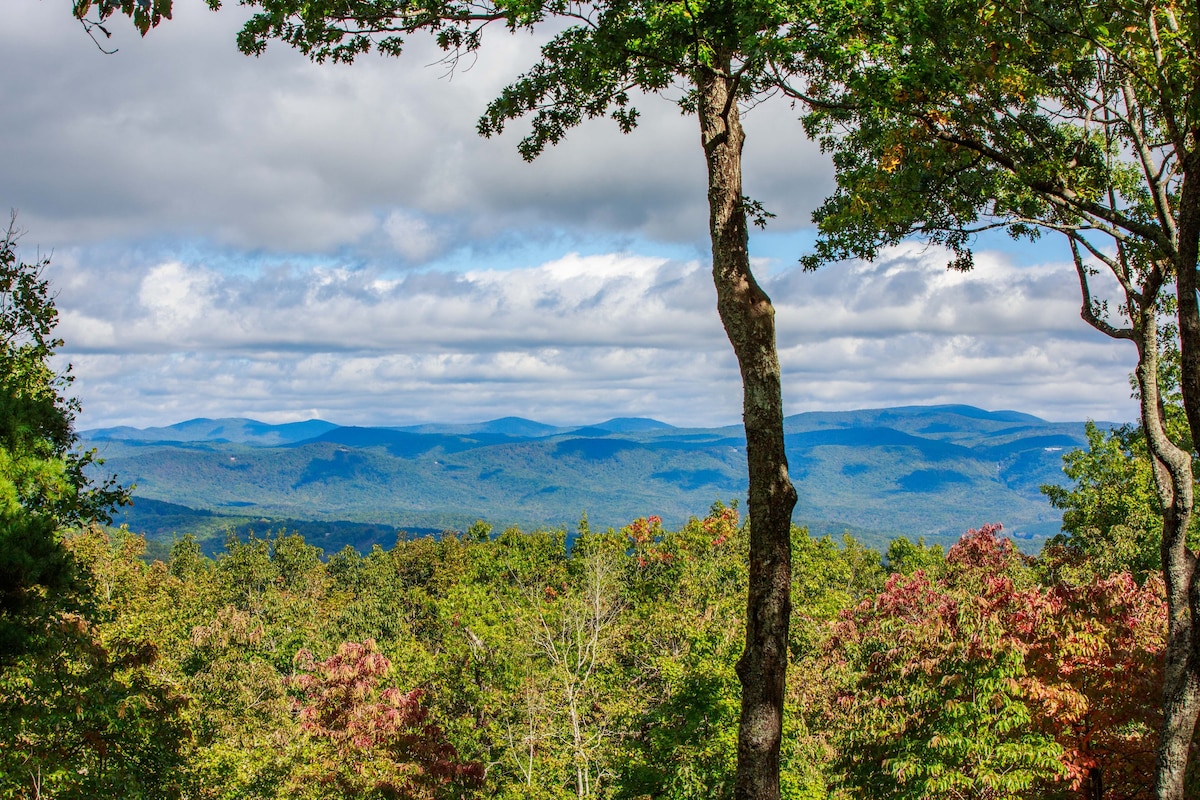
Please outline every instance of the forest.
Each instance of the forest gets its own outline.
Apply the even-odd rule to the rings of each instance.
[[[272,533],[229,542],[217,559],[204,558],[192,538],[179,539],[166,562],[141,559],[145,542],[124,529],[84,528],[64,540],[87,586],[37,631],[36,643],[0,677],[0,792],[14,797],[377,798],[716,798],[731,797],[738,709],[735,666],[744,638],[747,532],[735,508],[720,505],[677,531],[665,531],[654,517],[599,534],[582,522],[569,551],[565,531],[492,531],[481,522],[463,534],[398,540],[393,548],[323,554],[296,534]],[[781,788],[789,798],[881,797],[1150,797],[1166,614],[1160,579],[1127,563],[1098,570],[1070,546],[1052,546],[1036,560],[1022,556],[994,525],[969,532],[949,551],[897,538],[885,554],[793,530],[795,569]]]

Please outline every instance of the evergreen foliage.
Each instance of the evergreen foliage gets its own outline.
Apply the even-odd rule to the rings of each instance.
[[[50,286],[41,274],[50,261],[44,257],[28,263],[18,258],[15,213],[0,243],[0,665],[29,648],[38,625],[36,620],[56,598],[76,590],[74,566],[59,541],[62,528],[92,521],[109,521],[112,507],[128,497],[112,480],[94,486],[84,473],[96,461],[94,452],[76,451],[73,423],[78,404],[66,394],[71,382],[70,372],[58,373],[51,362],[63,342],[53,335],[58,316]]]

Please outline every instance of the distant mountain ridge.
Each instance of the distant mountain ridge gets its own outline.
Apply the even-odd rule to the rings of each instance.
[[[279,424],[271,424],[244,418],[226,418],[218,419],[196,418],[164,427],[153,427],[142,429],[126,426],[87,430],[79,432],[80,438],[92,441],[121,440],[137,441],[212,442],[229,442],[262,445],[277,445],[297,442],[313,438],[340,426],[330,422],[314,419],[305,421]]]
[[[582,430],[596,430],[608,433],[626,433],[674,429],[670,424],[647,418],[615,418],[589,426],[556,426],[512,416],[479,423],[457,424],[430,423],[405,426],[342,426],[319,419],[279,424],[271,424],[245,418],[193,419],[163,427],[138,428],[127,426],[91,429],[80,432],[80,436],[91,441],[122,440],[132,441],[227,442],[262,445],[272,445],[302,442],[343,427],[381,431],[391,430],[416,434],[468,435],[491,434],[514,438],[535,438]]]
[[[196,512],[196,525],[210,535],[226,516],[234,528],[256,518],[267,524],[308,520],[355,532],[352,544],[363,546],[364,531],[463,529],[478,517],[498,525],[573,527],[585,511],[593,527],[619,527],[640,516],[656,514],[672,525],[704,513],[713,501],[745,498],[745,439],[740,426],[689,429],[645,418],[618,418],[582,427],[556,426],[513,416],[474,424],[429,424],[394,427],[341,426],[319,420],[274,425],[246,419],[192,420],[160,428],[106,428],[79,432],[84,444],[100,448],[105,470],[136,484],[134,508],[124,518],[135,530],[140,524],[164,536],[163,519],[187,533],[187,509]],[[1059,517],[1037,489],[1042,483],[1065,483],[1060,460],[1065,451],[1085,445],[1083,422],[1053,423],[1016,411],[987,411],[970,406],[943,405],[796,414],[784,421],[791,470],[800,498],[794,520],[822,533],[848,529],[878,544],[898,534],[944,542],[986,522],[1001,522],[1030,549],[1059,529]],[[137,500],[171,504],[171,515],[151,518],[138,509]]]

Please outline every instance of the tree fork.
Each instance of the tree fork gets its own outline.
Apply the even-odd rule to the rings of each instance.
[[[749,263],[747,222],[742,192],[741,157],[744,136],[737,105],[737,79],[731,76],[730,57],[723,55],[712,68],[700,68],[696,77],[699,98],[698,113],[708,172],[708,192],[714,280],[719,314],[738,361],[742,379],[749,485],[750,540],[746,643],[736,668],[742,687],[735,797],[739,800],[777,800],[779,796],[780,753],[791,605],[791,514],[798,498],[789,477],[784,441],[781,375],[776,343],[773,305],[753,276]]]

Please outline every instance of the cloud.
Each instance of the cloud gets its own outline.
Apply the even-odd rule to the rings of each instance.
[[[640,413],[683,425],[732,424],[741,416],[737,366],[719,323],[708,269],[702,263],[628,253],[564,257],[520,269],[395,273],[369,266],[279,264],[235,275],[199,263],[89,264],[86,259],[53,266],[51,276],[60,286],[61,330],[77,372],[88,425],[177,421],[182,416],[297,414],[316,408],[325,418],[344,423],[475,420],[513,414],[566,424]],[[999,257],[983,255],[976,275],[945,272],[945,253],[902,247],[871,264],[848,264],[815,273],[781,269],[765,283],[775,297],[787,411],[954,401],[1023,410],[1057,419],[1127,419],[1133,415],[1126,379],[1134,354],[1090,331],[1078,319],[1069,264],[1017,267]]]
[[[144,266],[135,280],[128,264],[90,270],[77,263],[55,269],[72,292],[61,297],[61,330],[77,352],[114,350],[124,352],[299,350],[332,352],[474,352],[504,348],[651,346],[675,349],[710,349],[722,336],[710,303],[698,300],[711,294],[707,273],[696,264],[635,255],[579,256],[573,254],[539,266],[516,271],[476,270],[462,274],[410,273],[392,279],[375,270],[327,266],[309,269],[284,265],[253,276],[227,274],[204,266],[172,262]]]
[[[148,272],[141,285],[138,297],[141,305],[155,328],[162,330],[175,330],[195,324],[211,304],[210,286],[214,283],[215,276],[201,271],[189,270],[180,263],[172,262],[155,267]],[[81,341],[87,341],[86,337],[79,337]]]
[[[475,420],[513,414],[566,423],[640,413],[680,424],[729,424],[741,417],[737,367],[719,324],[707,265],[705,171],[696,123],[665,97],[638,98],[643,124],[627,137],[606,120],[589,121],[531,165],[515,153],[525,122],[490,141],[475,136],[475,121],[490,99],[536,59],[539,38],[491,30],[478,60],[447,75],[431,42],[415,38],[400,59],[365,58],[355,65],[314,65],[281,45],[252,60],[235,52],[234,35],[246,11],[232,4],[216,15],[196,3],[177,3],[176,18],[141,40],[125,24],[115,25],[119,54],[101,55],[59,3],[14,3],[0,32],[0,98],[6,118],[0,129],[0,202],[20,209],[27,241],[55,254],[51,270],[86,425],[159,424],[199,415],[289,419],[314,414],[345,423]],[[787,411],[955,401],[1014,408],[1060,419],[1133,417],[1126,380],[1134,354],[1082,325],[1071,269],[1053,251],[1024,267],[984,253],[970,276],[945,272],[945,253],[906,245],[871,264],[847,263],[807,274],[767,258],[757,263],[775,300]],[[775,97],[746,114],[745,191],[776,214],[771,237],[800,231],[832,185],[830,165],[804,137],[792,107]]]
[[[235,51],[234,36],[246,12],[232,5],[214,15],[198,3],[177,5],[175,18],[141,39],[123,22],[114,25],[119,53],[101,55],[60,5],[19,3],[0,36],[0,100],[7,110],[0,145],[9,156],[0,165],[1,201],[17,207],[40,241],[53,248],[164,236],[202,237],[219,245],[292,253],[369,250],[390,244],[396,263],[422,262],[448,240],[483,242],[549,227],[587,233],[637,234],[656,239],[697,242],[707,237],[703,161],[695,119],[681,116],[671,97],[641,97],[642,124],[626,137],[608,120],[589,121],[531,165],[520,160],[515,147],[528,124],[517,120],[504,135],[487,141],[475,135],[475,121],[501,88],[536,61],[539,38],[490,29],[479,57],[448,75],[439,51],[426,36],[413,38],[399,60],[368,55],[353,65],[313,64],[281,44],[254,60]],[[801,225],[829,186],[829,166],[802,134],[791,107],[781,102],[756,107],[748,116],[747,190],[780,214],[780,229]],[[397,227],[425,222],[433,239],[397,234]]]
[[[1079,319],[1079,296],[1072,266],[1064,261],[1019,267],[997,253],[979,253],[975,271],[966,274],[946,270],[946,252],[910,244],[886,252],[875,263],[853,262],[831,266],[815,273],[788,271],[775,280],[781,358],[786,366],[785,397],[802,407],[839,408],[910,403],[967,403],[987,408],[1011,408],[1058,419],[1091,418],[1120,421],[1135,417],[1127,377],[1136,360],[1132,348],[1096,333]]]
[[[444,251],[445,247],[444,237],[426,220],[415,215],[401,211],[392,211],[383,222],[382,227],[393,250],[408,262],[423,263]]]
[[[888,251],[872,263],[857,261],[827,266],[813,274],[791,269],[774,282],[776,304],[796,310],[780,324],[798,336],[825,336],[846,331],[887,336],[909,330],[933,333],[987,336],[1023,335],[1042,330],[1088,332],[1079,319],[1079,292],[1073,268],[1066,262],[1048,262],[1034,266],[1017,266],[999,253],[978,253],[975,269],[967,274],[946,269],[947,254],[939,248],[927,248],[913,242]]]

